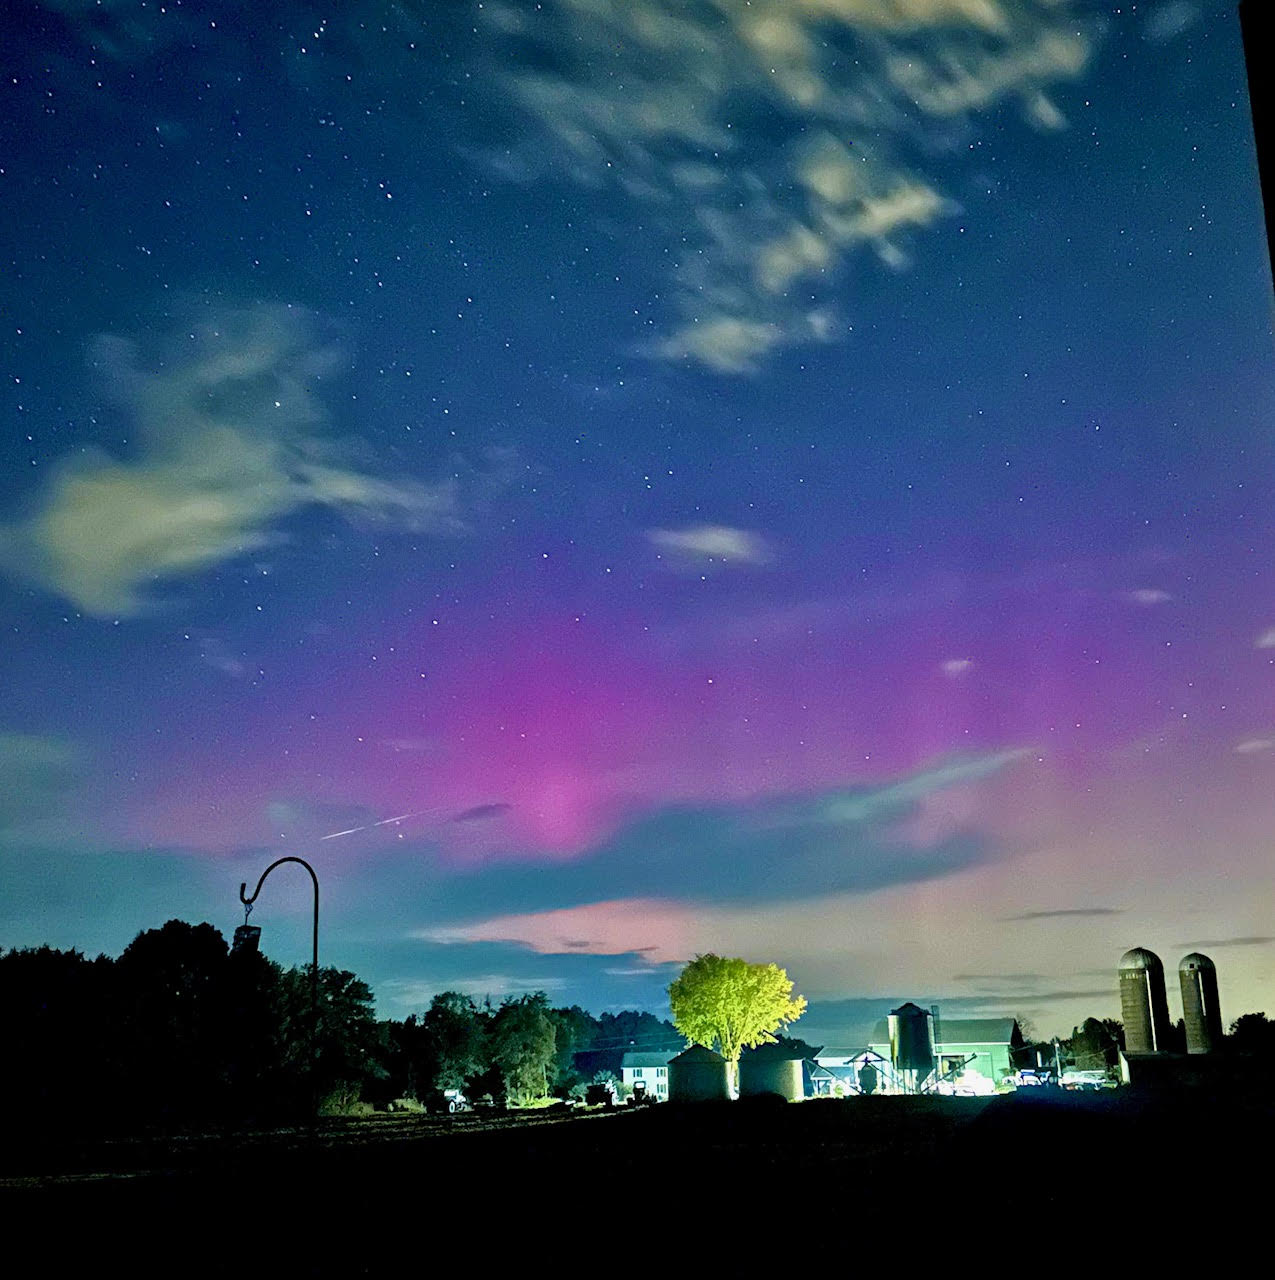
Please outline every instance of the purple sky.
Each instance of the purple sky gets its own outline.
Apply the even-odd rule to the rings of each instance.
[[[137,930],[176,916],[234,928],[238,885],[287,852],[311,859],[325,888],[323,957],[370,980],[382,1014],[404,1016],[447,987],[496,996],[543,987],[556,1002],[660,1011],[677,964],[707,949],[778,962],[813,1000],[938,1000],[954,1012],[1019,1013],[1047,1035],[1116,1010],[1115,963],[1128,946],[1214,955],[1226,1018],[1274,1003],[1275,651],[1272,297],[1238,27],[1232,5],[1172,2],[1134,11],[1067,0],[763,3],[582,0],[396,10],[283,4],[221,22],[201,3],[162,13],[50,0],[13,18],[19,67],[4,92],[3,372],[10,424],[0,499],[0,945],[52,944],[118,952]],[[255,914],[275,959],[304,960],[308,881],[281,872]]]

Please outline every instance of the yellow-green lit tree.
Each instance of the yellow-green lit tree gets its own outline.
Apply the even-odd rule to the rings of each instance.
[[[774,964],[752,964],[740,958],[724,958],[711,953],[700,955],[687,964],[668,990],[674,1025],[690,1041],[718,1050],[735,1067],[742,1049],[776,1041],[776,1031],[799,1018],[806,1008],[805,997],[792,995],[793,984],[784,970]]]

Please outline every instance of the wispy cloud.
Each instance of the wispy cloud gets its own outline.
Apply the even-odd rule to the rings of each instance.
[[[1084,907],[1078,908],[1059,909],[1027,912],[1002,918],[1007,921],[1028,921],[1058,918],[1093,917],[1111,916],[1123,914],[1125,910],[1106,907]]]
[[[653,529],[646,534],[651,544],[680,564],[696,566],[727,565],[763,566],[774,562],[775,556],[765,539],[759,534],[734,527],[717,525],[702,525],[678,529]]]
[[[1275,648],[1275,627],[1270,627],[1265,630],[1258,636],[1254,642],[1255,647],[1261,649]]]
[[[958,210],[930,172],[932,156],[968,140],[979,114],[1013,102],[1028,126],[1044,132],[1065,127],[1067,117],[1051,92],[1083,74],[1094,37],[1077,0],[711,0],[696,6],[677,0],[545,0],[533,13],[510,3],[487,3],[481,11],[500,51],[489,70],[491,84],[536,123],[538,137],[493,162],[493,168],[527,175],[542,155],[582,185],[614,185],[642,206],[644,220],[666,236],[671,250],[673,314],[665,333],[646,347],[657,358],[686,360],[726,375],[753,372],[768,355],[794,343],[833,339],[847,328],[828,304],[828,285],[853,252],[868,249],[889,269],[906,268],[908,239]]]
[[[1236,947],[1248,947],[1275,944],[1275,935],[1252,935],[1218,939],[1191,940],[1174,944],[1179,947],[1207,948],[1214,949]]]
[[[455,823],[465,823],[488,820],[502,815],[510,811],[511,805],[501,802],[477,805],[464,810],[456,814],[451,820]]]
[[[1159,588],[1144,587],[1131,590],[1125,593],[1125,597],[1129,602],[1143,606],[1152,606],[1172,601],[1173,597],[1169,592]]]
[[[1186,0],[1167,0],[1167,2],[1151,9],[1144,21],[1144,29],[1147,39],[1155,43],[1167,43],[1183,33],[1199,19],[1199,6]]]
[[[198,637],[199,655],[202,662],[211,667],[234,679],[241,679],[247,675],[249,670],[247,663],[238,655],[234,653],[228,644],[219,637],[208,635]]]
[[[0,528],[0,569],[64,597],[86,612],[102,616],[134,615],[153,605],[157,586],[194,574],[280,540],[282,522],[305,508],[326,508],[352,520],[387,521],[416,529],[455,530],[461,526],[455,478],[431,486],[391,479],[348,461],[342,447],[324,434],[326,415],[319,391],[345,363],[339,344],[322,339],[316,319],[296,306],[260,305],[210,314],[147,358],[138,344],[119,337],[101,337],[95,343],[92,361],[131,417],[139,445],[133,457],[117,458],[100,451],[80,452],[57,463],[25,518]]]
[[[1235,745],[1233,749],[1235,753],[1247,755],[1265,752],[1275,748],[1275,738],[1269,737],[1250,737],[1242,740]]]

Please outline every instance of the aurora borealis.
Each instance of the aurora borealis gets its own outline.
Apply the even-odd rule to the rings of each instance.
[[[1070,0],[552,0],[541,3],[156,4],[54,0],[6,7],[0,172],[5,467],[0,502],[0,943],[119,951],[138,930],[175,916],[234,928],[238,885],[287,852],[311,859],[324,887],[322,957],[369,980],[383,1015],[402,1016],[448,987],[483,995],[544,988],[556,1003],[660,1011],[676,964],[706,950],[781,963],[811,1000],[936,999],[956,1011],[1024,1014],[1046,1035],[1118,1010],[1114,964],[1128,946],[1214,956],[1225,1017],[1271,1006],[1275,964],[1275,444],[1271,288],[1238,24],[1231,4],[1102,5]],[[308,882],[278,876],[257,905],[267,953],[288,964],[307,957]]]

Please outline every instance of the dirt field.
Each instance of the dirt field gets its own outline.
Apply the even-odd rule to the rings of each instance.
[[[544,1236],[566,1249],[605,1248],[619,1260],[653,1254],[668,1263],[688,1232],[784,1227],[778,1234],[813,1260],[854,1237],[859,1259],[900,1229],[971,1233],[1035,1230],[1057,1237],[1146,1215],[1167,1231],[1166,1209],[1187,1206],[1197,1222],[1270,1202],[1266,1165],[1275,1135],[1275,1110],[1268,1099],[1033,1093],[995,1100],[881,1098],[789,1105],[661,1106],[632,1111],[433,1118],[400,1115],[325,1122],[316,1129],[74,1145],[6,1152],[0,1170],[0,1212],[53,1247],[116,1259],[132,1256],[132,1274],[190,1274],[225,1269],[237,1257],[287,1261],[287,1274],[387,1274],[405,1243],[458,1240],[488,1259],[519,1256]]]

